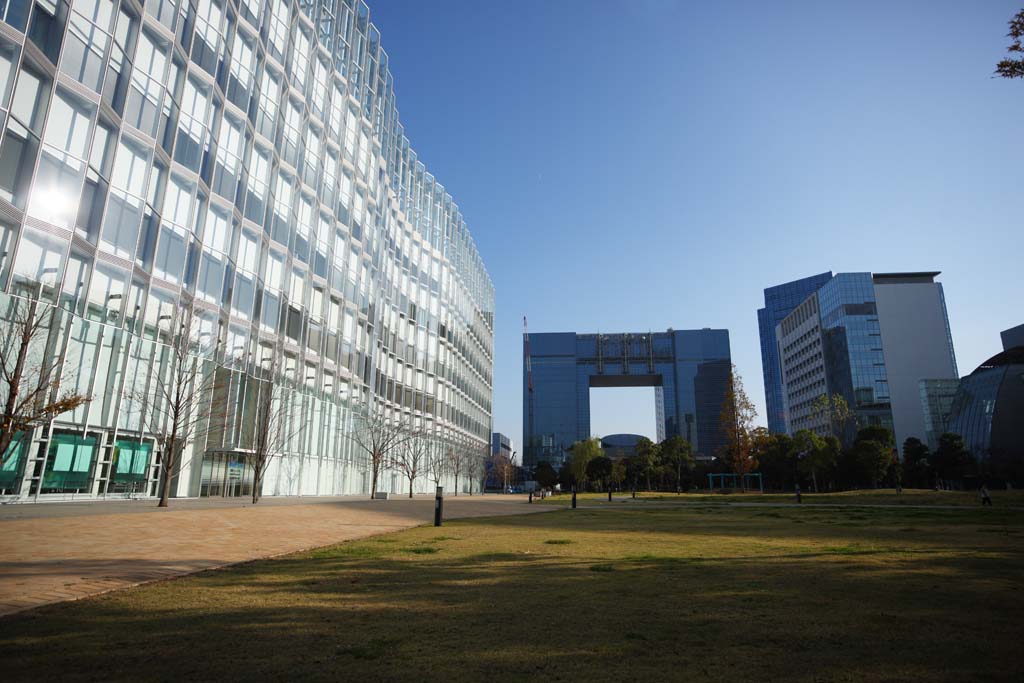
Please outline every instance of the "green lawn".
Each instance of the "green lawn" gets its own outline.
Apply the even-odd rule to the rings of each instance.
[[[124,591],[0,619],[0,659],[4,680],[264,680],[525,680],[693,680],[918,681],[1023,680],[1024,663],[1019,650],[1024,617],[1024,512],[1008,509],[750,508],[705,505],[680,508],[599,508],[451,522],[441,529],[426,527]]]
[[[853,505],[912,505],[975,507],[981,506],[977,491],[936,491],[929,489],[904,489],[900,495],[893,489],[878,489],[815,494],[805,490],[802,495],[802,504]],[[693,493],[638,492],[635,500],[642,502],[675,503],[782,503],[796,505],[795,495],[791,493],[763,493],[751,492],[709,493],[705,491]],[[995,506],[1024,506],[1024,490],[995,490],[990,493]],[[607,503],[607,493],[588,493],[578,493],[578,504]],[[560,493],[547,497],[544,502],[550,504],[570,504],[572,493]],[[613,493],[614,502],[633,501],[629,491]]]

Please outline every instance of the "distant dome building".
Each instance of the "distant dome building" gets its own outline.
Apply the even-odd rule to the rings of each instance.
[[[986,463],[993,475],[1019,482],[1024,476],[1024,346],[1014,346],[992,357],[963,379],[953,402],[949,430],[962,436],[967,447],[979,463]]]
[[[628,458],[636,454],[636,446],[640,439],[645,438],[641,435],[633,434],[614,434],[601,438],[601,447],[606,456],[614,460]]]

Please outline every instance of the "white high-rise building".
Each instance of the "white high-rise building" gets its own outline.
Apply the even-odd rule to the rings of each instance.
[[[411,425],[442,450],[458,447],[484,453],[491,435],[494,289],[465,221],[451,196],[416,156],[399,120],[388,56],[361,0],[148,0],[79,0],[53,4],[11,0],[0,6],[0,314],[10,316],[11,303],[37,298],[50,326],[38,349],[65,362],[59,385],[92,398],[85,406],[21,433],[0,462],[0,499],[30,500],[154,495],[167,476],[178,496],[248,495],[254,478],[244,456],[251,450],[256,395],[272,379],[283,387],[290,435],[263,482],[263,495],[367,492],[369,464],[350,438],[359,415],[375,414]],[[211,390],[179,469],[162,468],[153,416],[175,338],[190,334],[189,351]],[[380,488],[400,487],[401,479],[385,472]]]

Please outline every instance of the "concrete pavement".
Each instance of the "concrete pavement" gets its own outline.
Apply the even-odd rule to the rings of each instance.
[[[171,508],[155,508],[155,501],[94,502],[0,506],[0,616],[46,604],[80,598],[151,581],[398,530],[433,522],[434,497],[399,498],[388,501],[369,501],[364,498],[342,497],[338,498],[265,498],[256,506],[239,499],[172,500]],[[525,496],[446,496],[445,519],[522,514],[561,508],[527,503]]]

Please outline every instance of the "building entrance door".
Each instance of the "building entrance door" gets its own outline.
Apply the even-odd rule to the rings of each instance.
[[[246,464],[239,453],[221,453],[205,453],[202,469],[200,492],[200,497],[208,497],[221,496],[226,497],[251,496],[254,478],[252,468]]]

